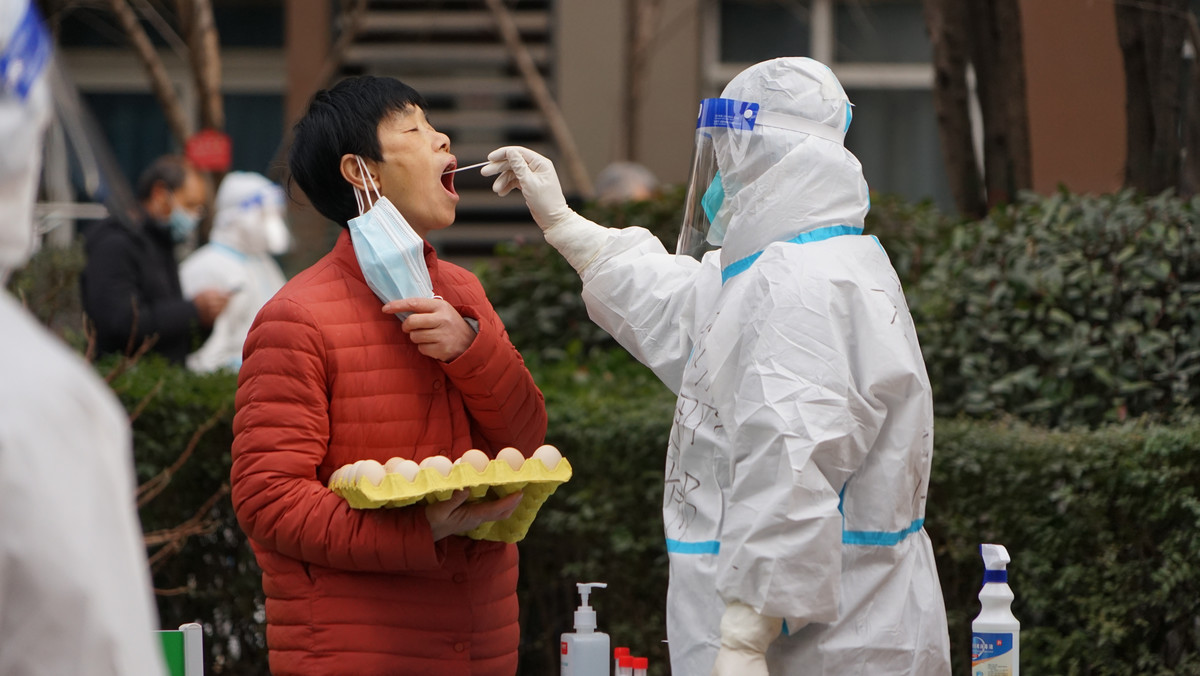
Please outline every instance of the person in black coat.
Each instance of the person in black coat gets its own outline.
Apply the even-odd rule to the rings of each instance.
[[[140,222],[131,227],[113,216],[92,226],[85,231],[87,261],[81,280],[83,310],[96,328],[97,354],[117,353],[132,354],[147,340],[153,340],[150,349],[181,365],[190,351],[201,342],[228,301],[229,294],[218,290],[205,290],[189,301],[182,296],[174,247],[187,239],[201,218],[207,199],[207,186],[197,171],[183,157],[165,156],[154,161],[139,178],[135,193],[141,208]]]

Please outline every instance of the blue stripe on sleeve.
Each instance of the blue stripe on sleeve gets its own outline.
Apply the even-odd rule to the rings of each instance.
[[[692,542],[688,542],[667,538],[666,543],[668,553],[695,555],[712,554],[714,555],[719,553],[720,545],[719,541],[715,540]]]

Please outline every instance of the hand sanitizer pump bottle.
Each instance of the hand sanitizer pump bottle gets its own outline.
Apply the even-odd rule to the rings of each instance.
[[[561,676],[610,676],[611,656],[609,635],[595,631],[597,624],[595,610],[588,605],[588,598],[593,588],[605,588],[607,583],[576,583],[581,599],[581,604],[574,614],[574,632],[561,634]]]
[[[1007,583],[1006,564],[1011,561],[1004,545],[982,544],[981,551],[985,566],[984,583],[978,596],[982,609],[972,624],[972,655],[971,676],[1019,676],[1019,642],[1020,624],[1011,611],[1011,604],[1015,595]]]

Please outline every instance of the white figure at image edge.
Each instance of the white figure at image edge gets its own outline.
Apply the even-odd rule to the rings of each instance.
[[[858,159],[830,137],[847,131],[851,105],[832,71],[810,58],[782,58],[755,65],[733,78],[721,98],[830,128],[821,136],[777,125],[712,129],[711,152],[721,179],[720,197],[710,195],[709,207],[725,229],[720,248],[697,259],[671,254],[643,228],[607,229],[569,210],[550,161],[522,147],[493,150],[482,173],[494,177],[498,195],[519,187],[544,235],[580,274],[589,315],[679,395],[666,461],[663,511],[670,565],[667,618],[672,673],[695,675],[714,673],[829,676],[851,673],[949,675],[949,633],[932,548],[923,526],[933,442],[932,396],[921,352],[899,280],[877,239],[860,235],[870,200]],[[713,184],[693,175],[688,194],[702,197]],[[757,671],[730,671],[751,661]],[[718,666],[718,653],[735,668]]]
[[[980,548],[985,568],[983,584],[978,596],[982,610],[972,623],[972,676],[1019,676],[1019,650],[1020,624],[1011,611],[1011,604],[1015,597],[1007,581],[1006,565],[1011,561],[1005,546],[994,544],[982,544]]]
[[[0,674],[164,674],[165,664],[154,632],[159,626],[142,534],[134,503],[135,482],[130,428],[124,409],[91,367],[44,328],[9,293],[0,293],[0,440],[0,628]],[[48,76],[53,67],[49,35],[31,3],[24,0],[0,0],[0,137],[6,141],[0,163],[0,283],[26,263],[36,244],[33,210],[40,166],[43,134],[52,112]]]
[[[383,303],[412,297],[433,298],[432,283],[424,257],[424,241],[415,231],[387,197],[382,196],[379,189],[361,157],[355,156],[361,175],[370,185],[361,193],[355,188],[355,197],[358,202],[360,215],[347,222],[357,260],[368,286]],[[397,317],[403,320],[411,313],[397,313]]]
[[[594,588],[607,588],[607,583],[577,583],[577,588],[581,598],[581,603],[574,613],[574,632],[563,633],[561,639],[560,676],[610,676],[609,668],[611,657],[609,636],[603,632],[596,631],[597,623],[596,612],[588,603],[588,598]]]
[[[291,236],[285,220],[285,206],[283,191],[263,175],[250,172],[231,172],[224,177],[217,191],[214,220],[209,242],[185,258],[180,265],[180,283],[184,297],[190,299],[206,289],[216,289],[232,293],[228,305],[216,318],[211,335],[197,351],[187,357],[187,366],[194,371],[207,372],[223,368],[237,370],[241,366],[243,344],[257,312],[285,283],[286,279],[274,257],[284,253],[291,247]]]

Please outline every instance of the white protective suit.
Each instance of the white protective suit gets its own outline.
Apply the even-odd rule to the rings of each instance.
[[[142,534],[134,504],[135,487],[129,426],[125,412],[91,367],[48,332],[7,293],[0,293],[0,492],[0,675],[159,676],[166,671],[155,633],[158,623]],[[31,218],[41,158],[41,138],[51,110],[45,63],[24,97],[0,81],[0,137],[6,139],[0,170],[0,283],[27,260],[36,242]],[[12,44],[30,4],[25,0],[0,0],[0,53]]]
[[[230,172],[222,181],[216,196],[216,212],[209,242],[188,256],[180,265],[180,281],[184,297],[190,299],[207,288],[233,292],[228,304],[215,321],[211,335],[199,349],[187,358],[188,367],[194,371],[207,372],[222,368],[238,370],[242,361],[242,348],[251,325],[259,310],[287,281],[273,255],[283,254],[290,246],[290,235],[284,219],[284,207],[281,190],[264,176],[249,172]]]
[[[765,128],[741,164],[720,166],[726,196],[720,212],[727,226],[722,248],[697,261],[669,254],[652,234],[640,228],[604,229],[564,210],[565,204],[539,221],[550,240],[580,272],[589,315],[679,394],[665,468],[663,515],[670,561],[667,626],[673,674],[705,676],[714,670],[726,608],[745,611],[726,618],[753,632],[773,631],[770,622],[745,621],[746,614],[783,619],[783,633],[768,644],[767,661],[771,676],[871,674],[939,676],[950,674],[946,617],[930,541],[922,527],[931,462],[933,423],[930,385],[900,282],[878,240],[861,234],[870,199],[859,162],[839,144],[799,132]],[[735,77],[721,97],[760,103],[762,108],[846,129],[850,121],[849,101],[831,70],[808,58],[785,58],[757,64]],[[520,183],[536,219],[532,192]]]

